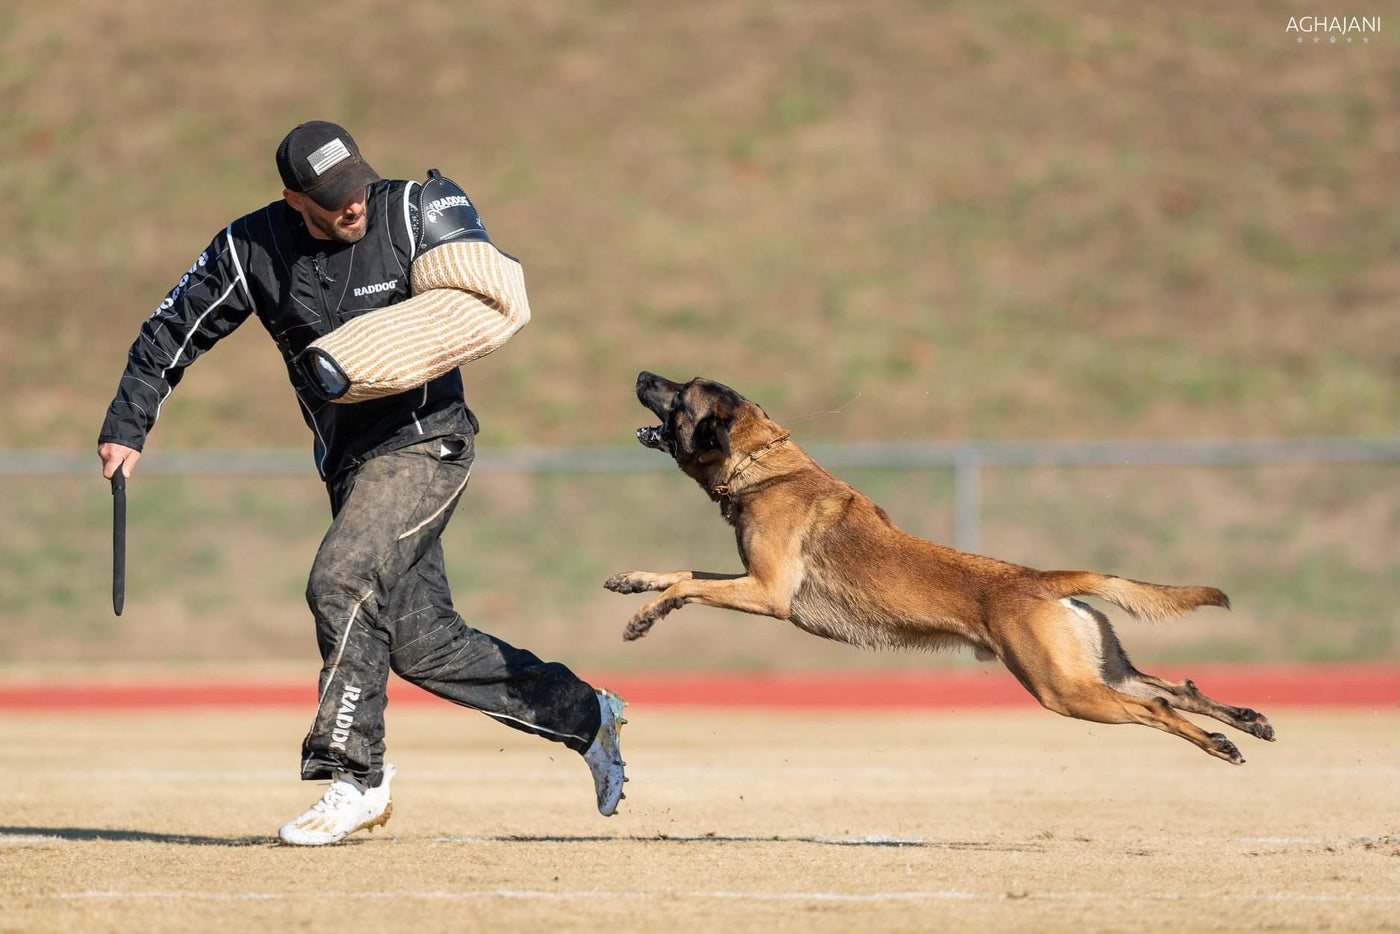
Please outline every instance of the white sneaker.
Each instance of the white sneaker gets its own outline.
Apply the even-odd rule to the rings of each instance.
[[[619,801],[624,798],[623,785],[627,780],[624,773],[625,763],[621,758],[619,742],[620,728],[628,721],[621,716],[628,703],[613,692],[604,689],[597,692],[601,716],[600,727],[591,745],[582,755],[589,767],[594,780],[598,811],[604,816],[612,816],[616,811]]]
[[[369,789],[357,779],[345,773],[338,773],[323,796],[306,811],[280,828],[279,837],[282,844],[302,846],[319,846],[338,842],[348,835],[362,829],[372,830],[387,823],[392,811],[390,783],[396,771],[395,766],[385,764],[380,785]]]

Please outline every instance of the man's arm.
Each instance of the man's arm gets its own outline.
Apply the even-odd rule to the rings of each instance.
[[[129,476],[164,403],[190,363],[242,323],[252,311],[251,297],[230,226],[209,245],[142,326],[129,351],[126,366],[100,432],[98,452],[107,478],[119,467]]]
[[[410,206],[415,253],[411,268],[412,298],[361,316],[314,341],[296,362],[299,370],[323,398],[346,404],[408,391],[499,348],[531,319],[520,262],[494,247],[474,205],[456,183],[432,170]]]
[[[324,397],[340,403],[357,402],[410,390],[500,348],[531,319],[520,263],[498,252],[489,242],[461,242],[442,245],[413,261],[414,297],[356,318],[312,343],[296,361],[299,369]]]

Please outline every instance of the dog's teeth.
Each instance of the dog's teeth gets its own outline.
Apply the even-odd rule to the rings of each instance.
[[[635,433],[638,441],[644,446],[650,448],[659,448],[663,446],[664,442],[663,430],[661,426],[645,426],[647,427],[638,428]]]

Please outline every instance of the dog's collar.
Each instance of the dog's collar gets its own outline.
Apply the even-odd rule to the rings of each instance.
[[[779,435],[771,440],[760,449],[747,455],[734,469],[725,482],[712,487],[712,492],[720,498],[728,496],[733,485],[739,478],[741,474],[777,446],[787,441],[790,437],[790,432],[784,431]]]

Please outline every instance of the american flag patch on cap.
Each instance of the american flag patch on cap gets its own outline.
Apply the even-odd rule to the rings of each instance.
[[[310,154],[307,158],[314,172],[319,176],[332,167],[350,156],[350,152],[346,146],[340,138],[335,138]]]

